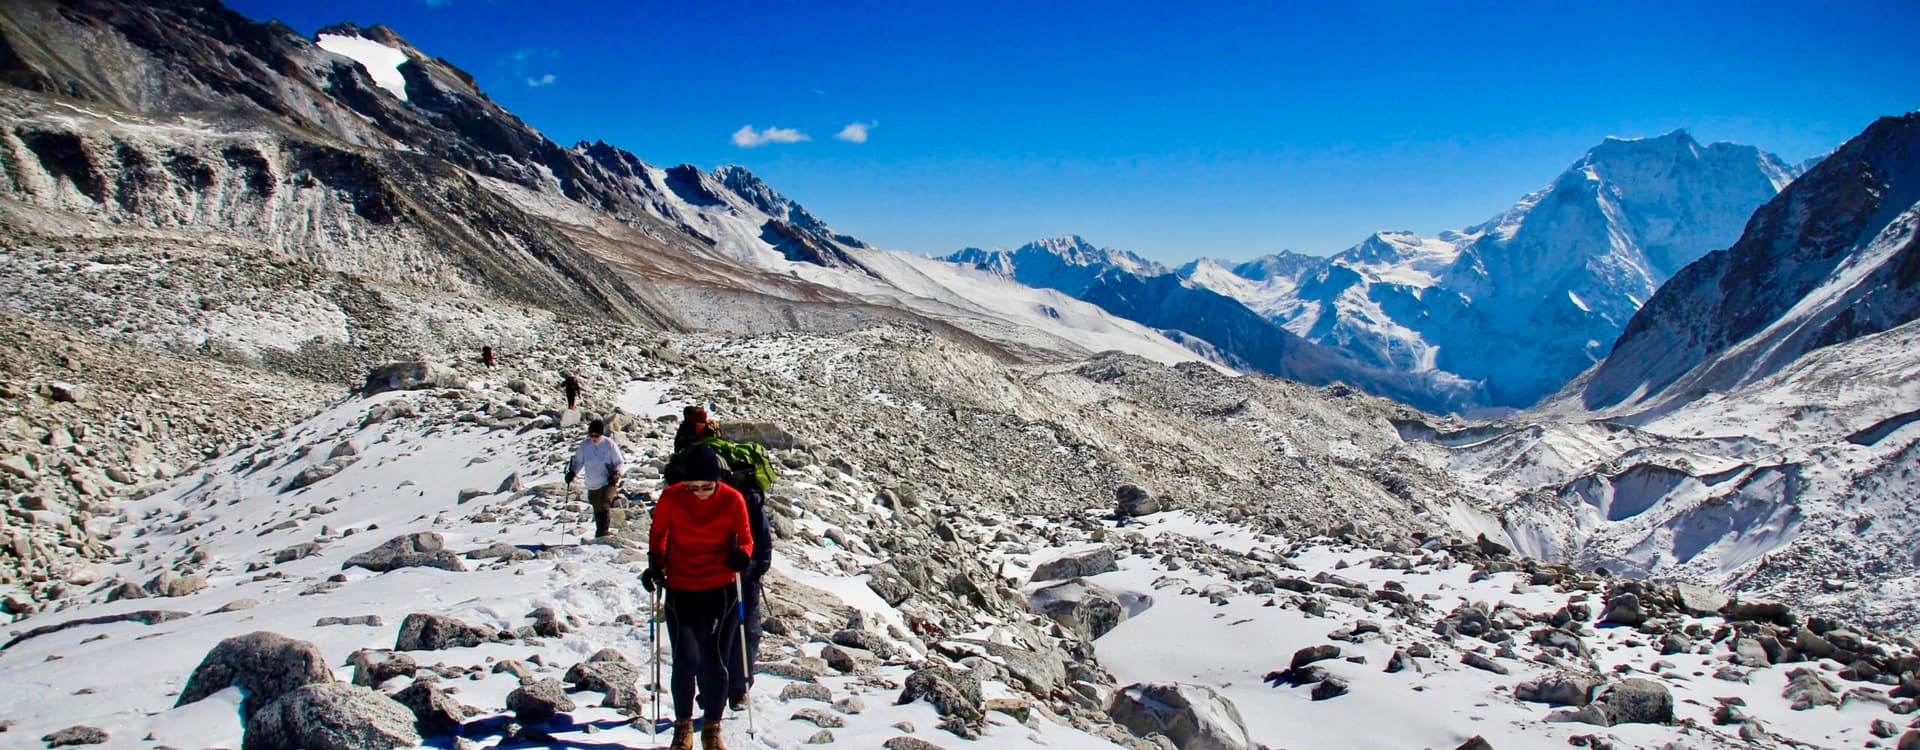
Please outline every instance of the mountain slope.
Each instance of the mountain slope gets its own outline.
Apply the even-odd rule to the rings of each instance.
[[[1585,408],[1610,411],[1635,410],[1691,401],[1703,393],[1740,387],[1766,377],[1810,351],[1898,326],[1920,315],[1920,245],[1913,226],[1920,217],[1920,114],[1879,120],[1758,211],[1741,241],[1688,267],[1648,302],[1625,329],[1615,351],[1584,383],[1580,397]]]
[[[1495,488],[1504,524],[1519,549],[1533,555],[1810,602],[1872,622],[1907,626],[1920,599],[1920,565],[1912,541],[1920,530],[1920,514],[1910,501],[1920,493],[1913,469],[1920,450],[1920,256],[1914,229],[1920,222],[1920,113],[1878,121],[1759,210],[1738,243],[1688,265],[1637,313],[1610,357],[1514,424],[1487,426],[1456,437],[1408,434],[1447,445],[1451,468]]]
[[[409,45],[389,28],[342,25],[322,30],[319,44],[278,25],[253,23],[211,2],[177,0],[133,6],[87,0],[29,0],[0,8],[0,76],[32,89],[0,88],[0,105],[18,125],[0,138],[0,168],[9,179],[0,197],[69,217],[26,232],[42,245],[106,242],[137,255],[142,228],[196,228],[227,244],[258,246],[352,277],[454,294],[499,297],[582,320],[609,319],[674,330],[848,330],[875,323],[912,322],[933,327],[1009,358],[1080,357],[1107,346],[1170,362],[1198,357],[1162,336],[1059,296],[1009,289],[985,303],[968,301],[979,285],[958,269],[918,268],[838,232],[743,169],[658,168],[603,142],[561,148],[489,100],[466,73]],[[367,357],[345,369],[364,369],[379,341],[355,339],[385,323],[356,317],[346,328],[347,343]],[[919,269],[903,275],[910,293],[877,274],[876,267]],[[89,329],[109,323],[77,312],[62,319]],[[448,341],[427,352],[478,344]]]
[[[1656,139],[1610,139],[1590,151],[1552,183],[1485,224],[1427,239],[1403,232],[1383,232],[1316,265],[1280,255],[1234,268],[1242,283],[1191,265],[1190,278],[1238,299],[1310,340],[1344,349],[1369,365],[1419,372],[1434,371],[1484,386],[1484,395],[1470,406],[1525,407],[1551,392],[1604,356],[1637,307],[1684,264],[1736,239],[1751,212],[1791,180],[1796,171],[1756,148],[1720,143],[1702,146],[1681,130]]]

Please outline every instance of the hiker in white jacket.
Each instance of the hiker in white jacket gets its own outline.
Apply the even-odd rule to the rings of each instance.
[[[587,439],[580,444],[569,464],[565,477],[566,485],[570,488],[575,478],[584,471],[584,484],[593,510],[596,529],[595,539],[609,535],[611,503],[620,483],[620,475],[624,465],[621,452],[614,440],[605,436],[605,422],[597,419],[590,422]]]

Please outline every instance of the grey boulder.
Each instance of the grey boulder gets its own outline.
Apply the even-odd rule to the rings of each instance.
[[[456,554],[445,548],[444,539],[440,534],[432,532],[422,532],[395,537],[375,548],[354,556],[342,565],[342,569],[358,566],[376,572],[381,572],[410,567],[429,567],[452,571],[464,571],[465,567]]]
[[[1600,679],[1588,675],[1560,672],[1540,676],[1515,687],[1514,696],[1519,700],[1559,706],[1586,706],[1589,702],[1593,689],[1601,683]]]
[[[306,685],[332,683],[334,678],[322,653],[314,644],[296,640],[272,632],[259,631],[223,640],[210,651],[192,674],[176,702],[176,707],[194,703],[231,686],[239,686],[246,694],[242,707],[243,713],[249,716],[281,696]]]
[[[1113,548],[1102,546],[1093,549],[1072,553],[1047,561],[1037,567],[1030,580],[1034,582],[1080,578],[1118,570]]]
[[[1029,602],[1034,610],[1085,636],[1089,640],[1099,638],[1128,618],[1127,610],[1114,593],[1083,579],[1075,579],[1042,588],[1030,595]]]
[[[511,692],[507,698],[507,708],[514,712],[517,720],[523,723],[540,723],[552,718],[559,713],[575,710],[577,706],[566,694],[563,686],[558,680],[546,679],[525,684]]]
[[[432,388],[446,388],[465,389],[466,383],[453,368],[437,363],[421,361],[391,363],[374,368],[368,372],[362,389],[365,396],[392,390],[416,390]]]
[[[261,710],[247,723],[242,750],[390,750],[418,745],[421,739],[415,728],[416,717],[407,707],[389,697],[363,687],[340,683],[307,685],[283,695]]]
[[[499,639],[499,632],[489,627],[472,625],[447,617],[424,613],[412,613],[404,620],[394,648],[399,651],[420,651],[441,650],[449,648],[476,646]]]
[[[1108,712],[1113,720],[1139,735],[1158,733],[1165,736],[1180,750],[1245,750],[1251,746],[1246,728],[1235,705],[1207,686],[1184,683],[1136,683],[1116,690],[1108,704]]]
[[[1661,724],[1670,724],[1674,722],[1673,699],[1667,687],[1661,683],[1641,678],[1628,678],[1606,686],[1593,700],[1592,705],[1598,708],[1612,725],[1632,723]]]

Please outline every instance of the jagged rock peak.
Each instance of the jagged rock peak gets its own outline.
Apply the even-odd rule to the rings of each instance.
[[[1169,272],[1165,267],[1127,251],[1097,247],[1075,233],[1063,237],[1043,239],[1031,242],[1014,251],[1016,255],[1044,253],[1056,256],[1068,265],[1083,266],[1103,265],[1114,266],[1132,273],[1147,275],[1161,275]]]
[[[722,186],[743,198],[756,208],[809,234],[819,241],[830,241],[856,248],[870,247],[864,242],[851,236],[838,233],[802,206],[783,195],[742,165],[723,165],[713,170],[711,177]]]
[[[1264,281],[1276,278],[1287,278],[1296,276],[1307,269],[1323,263],[1325,259],[1288,250],[1284,250],[1279,253],[1263,256],[1232,266],[1231,271],[1237,276],[1256,281]]]
[[[797,207],[792,201],[772,188],[746,167],[738,165],[723,165],[713,170],[712,175],[715,179],[730,190],[751,202],[756,207],[776,217],[785,217],[788,212]]]

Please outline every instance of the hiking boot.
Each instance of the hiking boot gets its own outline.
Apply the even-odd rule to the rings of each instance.
[[[726,750],[721,731],[720,722],[716,720],[704,724],[701,731],[701,742],[702,750]]]
[[[745,710],[748,698],[745,692],[733,694],[729,696],[729,710],[737,712]]]
[[[675,722],[671,742],[669,746],[670,750],[694,750],[693,733],[693,725],[691,720],[680,720]]]

